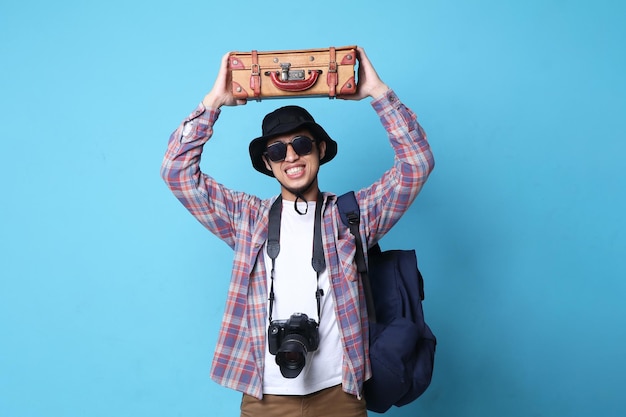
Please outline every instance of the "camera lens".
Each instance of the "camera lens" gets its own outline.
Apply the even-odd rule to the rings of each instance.
[[[307,341],[300,335],[295,334],[289,336],[289,338],[283,341],[276,355],[276,363],[279,365],[281,373],[285,378],[295,378],[300,374],[306,363],[307,345]]]

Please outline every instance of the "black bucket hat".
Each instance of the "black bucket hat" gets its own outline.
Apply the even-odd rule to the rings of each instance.
[[[320,165],[330,161],[334,158],[337,152],[337,143],[331,139],[324,129],[316,123],[308,111],[298,106],[284,106],[266,115],[263,120],[262,125],[262,135],[251,142],[249,146],[249,151],[253,167],[258,171],[269,176],[274,177],[273,173],[267,169],[263,159],[267,141],[272,138],[280,135],[285,134],[304,128],[310,131],[316,141],[326,141],[326,151],[324,156],[320,161]]]

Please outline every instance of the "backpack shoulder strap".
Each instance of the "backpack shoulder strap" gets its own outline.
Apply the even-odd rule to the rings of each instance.
[[[360,217],[360,210],[354,192],[350,191],[338,197],[337,202],[341,219],[344,224],[349,227],[350,231],[355,237],[357,245],[357,252],[355,258],[358,270],[362,274],[367,272],[367,268],[363,251],[363,243],[361,238],[359,229]]]
[[[342,222],[348,227],[355,238],[356,248],[355,262],[356,262],[358,271],[361,275],[361,278],[364,289],[366,299],[369,322],[376,323],[376,314],[372,291],[363,249],[363,244],[359,229],[360,217],[360,210],[354,192],[350,191],[338,197],[337,204]]]

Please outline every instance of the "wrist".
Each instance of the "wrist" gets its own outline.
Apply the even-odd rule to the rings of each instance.
[[[390,89],[386,84],[382,83],[379,84],[370,91],[370,96],[372,99],[376,99],[386,94],[386,92]]]
[[[210,93],[206,95],[202,101],[202,103],[205,107],[206,108],[219,109],[223,104],[219,99],[219,98]]]

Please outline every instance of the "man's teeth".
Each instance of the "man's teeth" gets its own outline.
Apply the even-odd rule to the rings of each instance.
[[[299,173],[303,171],[303,167],[294,167],[287,170],[286,169],[286,173],[289,175],[294,175]]]

